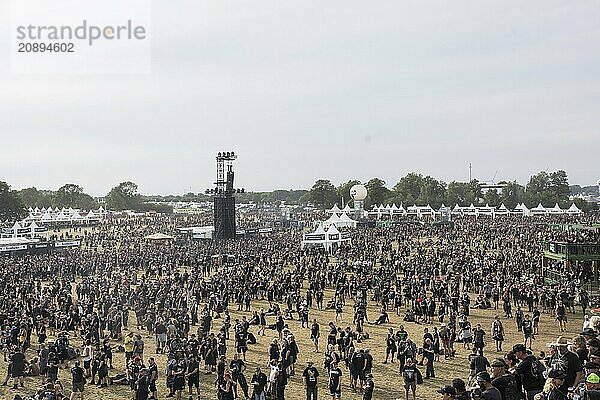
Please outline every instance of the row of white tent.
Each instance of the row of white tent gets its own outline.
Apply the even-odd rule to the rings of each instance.
[[[44,223],[70,223],[74,222],[79,223],[90,223],[99,222],[107,214],[106,210],[101,207],[97,210],[83,211],[71,208],[54,209],[50,208],[40,210],[36,208],[34,209],[30,208],[29,215],[24,220],[24,222],[37,221]]]
[[[12,238],[29,237],[33,238],[39,236],[39,234],[46,232],[47,228],[33,221],[28,225],[21,224],[17,222],[13,224],[11,228],[4,228],[0,229],[0,238]]]
[[[34,215],[41,215],[47,212],[57,214],[61,212],[67,214],[69,214],[80,210],[78,209],[74,209],[71,207],[67,208],[63,207],[59,209],[58,207],[52,208],[53,207],[43,208],[34,207],[36,208],[29,207],[28,212]],[[97,214],[104,215],[109,212],[101,206],[96,210],[92,210]]]
[[[303,239],[301,243],[301,250],[308,246],[320,246],[329,252],[344,243],[351,244],[350,232],[340,232],[337,228],[335,224],[330,224],[326,231],[323,223],[320,223],[313,233],[303,233]]]
[[[371,211],[368,212],[369,216],[380,218],[384,216],[415,216],[419,217],[441,215],[445,213],[449,213],[453,215],[469,215],[473,216],[484,215],[494,216],[511,215],[534,216],[559,215],[571,215],[575,216],[583,214],[574,202],[568,209],[563,209],[557,204],[552,208],[545,207],[540,203],[538,206],[530,209],[524,204],[520,203],[511,211],[503,204],[497,207],[487,205],[483,206],[475,206],[472,204],[463,208],[457,204],[452,208],[446,207],[443,203],[438,210],[433,209],[430,205],[424,206],[417,206],[415,205],[404,208],[402,204],[400,206],[392,205],[374,207]]]
[[[325,228],[329,228],[331,226],[335,226],[339,228],[356,228],[357,222],[349,217],[345,212],[338,216],[338,214],[334,212],[328,219],[317,224],[322,224]]]

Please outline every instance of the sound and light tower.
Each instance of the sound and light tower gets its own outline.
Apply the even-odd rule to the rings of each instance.
[[[244,189],[233,189],[234,177],[233,162],[237,159],[237,155],[233,152],[218,152],[216,159],[216,177],[215,188],[206,190],[206,194],[210,194],[214,195],[214,230],[213,239],[219,240],[222,239],[234,239],[236,236],[236,226],[235,193],[244,193]]]

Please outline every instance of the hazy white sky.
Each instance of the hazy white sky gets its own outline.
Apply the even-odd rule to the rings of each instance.
[[[236,167],[237,185],[251,191],[310,187],[317,178],[329,178],[335,183],[355,178],[363,181],[377,175],[392,185],[403,175],[413,170],[449,181],[468,179],[468,163],[473,162],[473,177],[484,180],[516,179],[524,183],[530,174],[543,170],[566,169],[572,184],[593,184],[600,176],[600,1],[321,1],[265,0],[245,1],[171,0],[152,3],[152,74],[143,75],[10,75],[7,57],[0,57],[0,178],[16,188],[32,186],[55,189],[67,182],[81,184],[90,194],[104,194],[121,180],[135,180],[143,193],[177,193],[205,191],[214,179],[214,154],[220,150],[234,150],[240,155]],[[8,54],[7,0],[0,0],[0,54]]]

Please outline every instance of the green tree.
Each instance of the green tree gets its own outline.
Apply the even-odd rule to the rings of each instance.
[[[307,197],[310,202],[317,207],[323,209],[332,207],[336,203],[337,195],[336,189],[334,185],[328,180],[322,179],[318,179],[315,183],[309,192]]]
[[[393,189],[393,202],[397,204],[404,203],[402,204],[409,205],[416,204],[419,197],[421,195],[423,183],[423,178],[421,174],[411,172],[400,179]]]
[[[550,191],[554,197],[554,203],[558,203],[563,206],[567,205],[569,198],[570,192],[567,173],[563,170],[559,170],[549,174],[550,184]]]
[[[469,190],[469,183],[453,181],[448,184],[446,192],[445,201],[445,205],[452,207],[457,204],[461,206],[467,206],[467,194]]]
[[[551,207],[558,203],[564,206],[568,203],[569,190],[567,173],[564,171],[560,170],[550,173],[543,171],[531,176],[526,188],[525,195],[526,202],[529,207],[535,207],[540,203],[546,207]]]
[[[386,182],[379,178],[373,178],[369,180],[365,186],[368,194],[366,199],[365,204],[367,208],[371,206],[383,204],[390,198],[391,191],[385,186]]]
[[[575,198],[573,202],[574,202],[577,207],[584,212],[588,212],[598,210],[598,204],[594,202],[592,203],[588,202],[585,200],[581,198]]]
[[[54,205],[54,193],[50,191],[40,190],[34,187],[30,187],[18,191],[18,194],[21,198],[25,206],[34,208],[37,207],[42,208],[46,208],[50,207]]]
[[[16,191],[12,190],[9,185],[5,182],[0,181],[0,221],[8,220],[11,221],[17,221],[21,220],[27,216],[27,212],[24,204],[21,198]]]
[[[339,199],[343,198],[344,202],[344,204],[350,204],[352,200],[349,193],[351,188],[355,185],[360,184],[360,181],[356,180],[350,180],[345,183],[341,184],[337,189],[337,198]],[[338,205],[341,207],[341,204]]]
[[[495,206],[496,207],[500,205],[501,201],[500,195],[499,194],[496,189],[491,189],[486,191],[483,196],[483,202],[491,206]]]
[[[88,210],[98,207],[96,201],[89,195],[84,192],[81,186],[73,184],[66,184],[59,188],[54,197],[54,205],[58,207],[87,209]]]
[[[422,183],[417,201],[418,205],[426,205],[428,204],[435,208],[440,207],[444,199],[446,189],[445,187],[445,183],[438,180],[430,176],[426,176],[426,177],[422,179]]]
[[[135,210],[139,209],[142,202],[141,197],[138,192],[138,187],[134,182],[126,181],[128,182],[123,182],[111,189],[111,190],[106,197],[106,204],[108,209],[120,211],[125,210]]]
[[[465,200],[468,205],[472,204],[477,205],[482,197],[483,197],[479,181],[475,179],[468,183],[467,189],[466,196]]]
[[[524,202],[524,198],[525,190],[523,186],[518,184],[515,180],[507,183],[502,189],[500,196],[500,200],[507,208],[511,210],[515,208],[517,204]]]

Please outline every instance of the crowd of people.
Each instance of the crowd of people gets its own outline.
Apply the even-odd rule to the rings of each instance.
[[[352,231],[352,242],[329,254],[318,248],[300,250],[301,230],[292,227],[233,241],[195,241],[183,236],[167,243],[150,243],[142,238],[154,232],[176,232],[176,228],[205,222],[202,217],[158,216],[108,218],[98,227],[67,232],[81,237],[81,248],[54,253],[0,258],[0,316],[4,357],[7,367],[4,394],[37,400],[84,399],[92,384],[105,392],[121,384],[132,400],[165,398],[286,399],[291,381],[301,386],[307,400],[348,397],[341,390],[349,390],[362,399],[401,397],[417,399],[423,383],[444,385],[438,392],[442,399],[599,399],[600,377],[600,318],[587,318],[577,337],[565,337],[567,331],[573,331],[572,315],[586,315],[594,301],[584,287],[593,275],[592,263],[555,263],[544,266],[561,272],[561,282],[545,282],[540,273],[542,246],[547,240],[600,242],[600,233],[590,230],[558,230],[538,220],[520,218],[478,219],[465,217],[445,225],[401,223]],[[391,364],[403,388],[389,397],[373,393],[388,385],[373,378]],[[440,376],[438,364],[449,362],[466,353],[470,359],[459,376]],[[540,330],[565,333],[548,346],[535,342]],[[493,322],[486,326],[473,320],[473,310],[487,310]],[[519,340],[502,349],[509,332],[519,334]],[[312,344],[302,346],[296,338],[306,330]],[[36,390],[24,386],[24,379],[41,384]],[[210,382],[211,393],[203,392],[201,382]],[[271,338],[267,347],[259,348],[264,336]],[[596,218],[580,219],[579,223],[595,223]],[[415,336],[415,326],[423,332]]]

